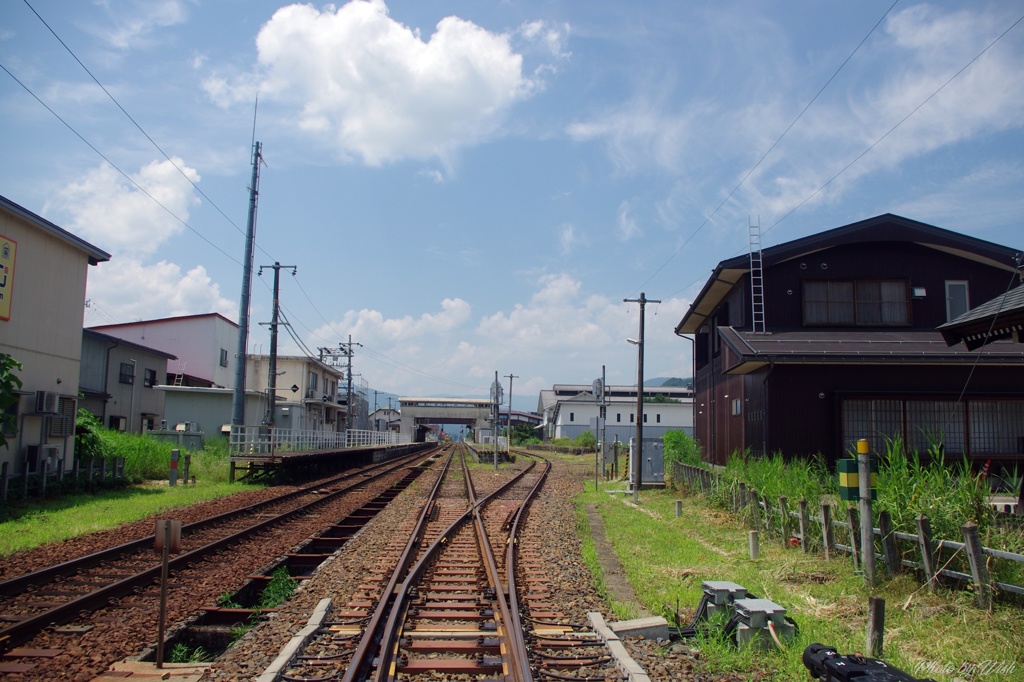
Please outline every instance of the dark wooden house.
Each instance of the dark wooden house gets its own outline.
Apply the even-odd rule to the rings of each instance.
[[[831,461],[854,450],[854,441],[866,437],[877,451],[884,450],[887,438],[898,437],[921,453],[941,451],[948,457],[967,456],[978,461],[1020,461],[1024,448],[1024,346],[1000,340],[972,350],[948,345],[937,328],[983,303],[1020,286],[1016,250],[894,215],[886,214],[720,262],[674,332],[692,337],[694,353],[695,431],[708,460],[723,464],[732,452],[748,450],[755,455],[779,451],[788,457],[821,454]]]

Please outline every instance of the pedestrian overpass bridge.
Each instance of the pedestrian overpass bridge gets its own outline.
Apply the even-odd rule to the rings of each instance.
[[[426,425],[435,424],[457,424],[471,426],[476,434],[490,433],[492,415],[494,403],[488,399],[418,398],[401,397],[400,402],[400,433],[402,437],[408,437],[413,441],[422,441]]]

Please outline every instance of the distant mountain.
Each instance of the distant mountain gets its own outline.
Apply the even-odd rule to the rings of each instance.
[[[656,377],[644,381],[644,386],[651,386],[655,387],[659,386],[678,387],[692,386],[693,382],[692,378],[664,377]]]

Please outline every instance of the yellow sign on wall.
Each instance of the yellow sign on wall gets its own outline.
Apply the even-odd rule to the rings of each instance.
[[[16,242],[0,234],[0,320],[10,320],[15,264]]]

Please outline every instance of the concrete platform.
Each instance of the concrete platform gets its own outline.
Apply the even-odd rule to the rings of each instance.
[[[668,640],[670,636],[667,620],[662,617],[647,617],[629,620],[613,622],[608,624],[609,628],[618,636],[642,636],[647,639],[654,640]]]

